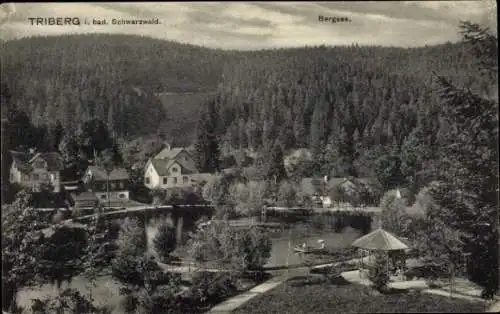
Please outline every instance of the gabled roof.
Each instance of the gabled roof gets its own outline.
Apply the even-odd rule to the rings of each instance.
[[[154,158],[155,159],[174,159],[180,152],[186,150],[183,148],[174,148],[166,147],[160,151]]]
[[[96,166],[89,166],[87,170],[87,171],[91,171],[93,180],[102,181],[106,181],[107,179],[106,169]],[[129,176],[127,172],[124,168],[114,168],[111,172],[109,176],[109,180],[128,180]]]
[[[29,160],[30,163],[32,163],[37,159],[39,158],[44,160],[47,164],[47,170],[50,171],[59,171],[64,169],[63,159],[59,153],[55,152],[47,152],[43,153],[38,153]]]
[[[197,172],[195,167],[193,167],[192,163],[181,160],[169,159],[152,159],[151,162],[154,168],[160,177],[161,176],[168,176],[170,167],[174,165],[175,164],[179,164],[182,168],[182,173],[184,174],[188,174],[195,173]]]
[[[186,160],[179,158],[178,157],[179,154],[184,151],[191,157],[191,155],[186,149],[182,148],[172,148],[166,147],[151,160],[151,162],[154,168],[160,176],[165,176],[169,175],[169,168],[177,162],[182,168],[184,173],[194,173],[198,172],[195,164],[192,158],[189,158]]]
[[[349,179],[340,177],[336,177],[332,178],[329,178],[328,183],[329,186],[333,186],[342,184],[348,181],[349,181]]]
[[[313,195],[318,193],[321,192],[322,185],[324,184],[324,179],[322,178],[303,178],[301,181],[300,185],[302,192],[308,195]]]
[[[351,244],[354,246],[360,248],[372,250],[392,251],[395,250],[405,250],[410,248],[407,245],[393,235],[380,228],[356,240]]]
[[[59,171],[64,169],[64,165],[62,156],[56,152],[51,152],[37,153],[34,155],[27,153],[14,151],[10,151],[14,161],[17,167],[22,171],[32,171],[32,164],[35,160],[39,158],[44,160],[47,164],[47,171]]]
[[[167,176],[169,172],[168,171],[169,167],[175,163],[175,160],[167,159],[158,159],[154,158],[156,159],[151,159],[151,163],[154,168],[160,177],[161,176]]]

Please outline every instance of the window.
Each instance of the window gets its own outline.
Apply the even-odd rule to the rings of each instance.
[[[23,180],[25,181],[29,181],[29,175],[25,174],[24,176],[23,174]]]
[[[124,189],[125,187],[125,183],[124,182],[120,182],[119,185],[120,189]]]
[[[146,177],[145,180],[145,182],[146,184],[150,184],[150,177]]]
[[[106,199],[106,195],[104,194],[99,197],[102,199]]]
[[[117,183],[114,182],[110,183],[111,190],[112,189],[116,189],[116,184]]]
[[[45,166],[45,162],[43,160],[39,160],[34,163],[34,167],[38,169],[46,167]]]
[[[173,167],[172,170],[172,172],[176,173],[177,171],[177,167]]]
[[[189,182],[189,178],[186,176],[184,176],[183,179],[183,183],[186,184]]]
[[[175,177],[173,177],[173,184],[176,185],[177,183],[177,178]]]
[[[39,174],[35,173],[33,175],[33,180],[39,180]]]
[[[168,178],[164,177],[163,179],[163,183],[165,186],[168,182]]]

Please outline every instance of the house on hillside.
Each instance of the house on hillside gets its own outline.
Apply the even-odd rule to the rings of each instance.
[[[34,192],[40,192],[44,185],[51,186],[52,188],[51,192],[58,193],[61,191],[61,173],[64,167],[63,160],[60,154],[56,152],[52,152],[38,153],[34,154],[21,152],[11,151],[11,153],[13,160],[10,170],[10,182],[18,184],[25,187],[29,187]]]
[[[376,206],[378,205],[381,195],[378,195],[380,191],[372,178],[361,178],[349,177],[347,178],[335,178],[329,181],[329,190],[335,192],[331,193],[335,197],[331,200],[335,203],[341,204],[341,203],[353,205]]]
[[[93,193],[101,203],[118,202],[125,202],[129,200],[129,195],[128,186],[129,176],[127,172],[124,168],[116,168],[111,171],[109,175],[109,187],[107,186],[108,180],[108,176],[105,169],[97,166],[89,166],[86,171],[82,181],[86,190]]]
[[[371,179],[367,178],[355,178],[351,177],[347,178],[330,178],[326,177],[322,179],[316,178],[304,178],[301,182],[301,188],[303,193],[311,197],[313,203],[324,207],[343,206],[351,206],[355,204],[374,205],[372,204],[366,204],[365,195],[367,194],[374,194],[371,185]]]
[[[192,155],[184,148],[172,148],[167,146],[159,153],[148,161],[145,167],[144,180],[145,186],[151,189],[188,188],[186,187],[191,187],[205,180],[205,174],[199,173]]]

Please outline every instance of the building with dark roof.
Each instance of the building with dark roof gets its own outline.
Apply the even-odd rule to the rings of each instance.
[[[63,160],[59,153],[55,152],[47,152],[34,154],[14,151],[11,151],[11,153],[13,160],[10,170],[10,182],[19,184],[23,186],[31,188],[33,192],[38,192],[42,190],[43,186],[50,187],[52,192],[59,193],[61,189],[60,183],[61,179],[61,172],[64,168]]]
[[[124,168],[115,168],[108,174],[104,168],[97,166],[89,166],[86,171],[82,180],[86,191],[94,193],[98,200],[105,205],[115,201],[125,201],[129,200],[129,193],[128,188],[129,176],[127,172]]]
[[[184,148],[174,148],[166,147],[159,153],[148,161],[145,167],[145,171],[144,178],[145,186],[151,189],[161,189],[190,187],[200,182],[200,174],[197,168],[193,156]]]

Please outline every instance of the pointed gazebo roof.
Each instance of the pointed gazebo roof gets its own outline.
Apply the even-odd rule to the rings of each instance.
[[[396,237],[383,229],[380,228],[356,240],[352,244],[353,246],[364,249],[373,250],[391,251],[400,250],[405,250],[410,248]]]

